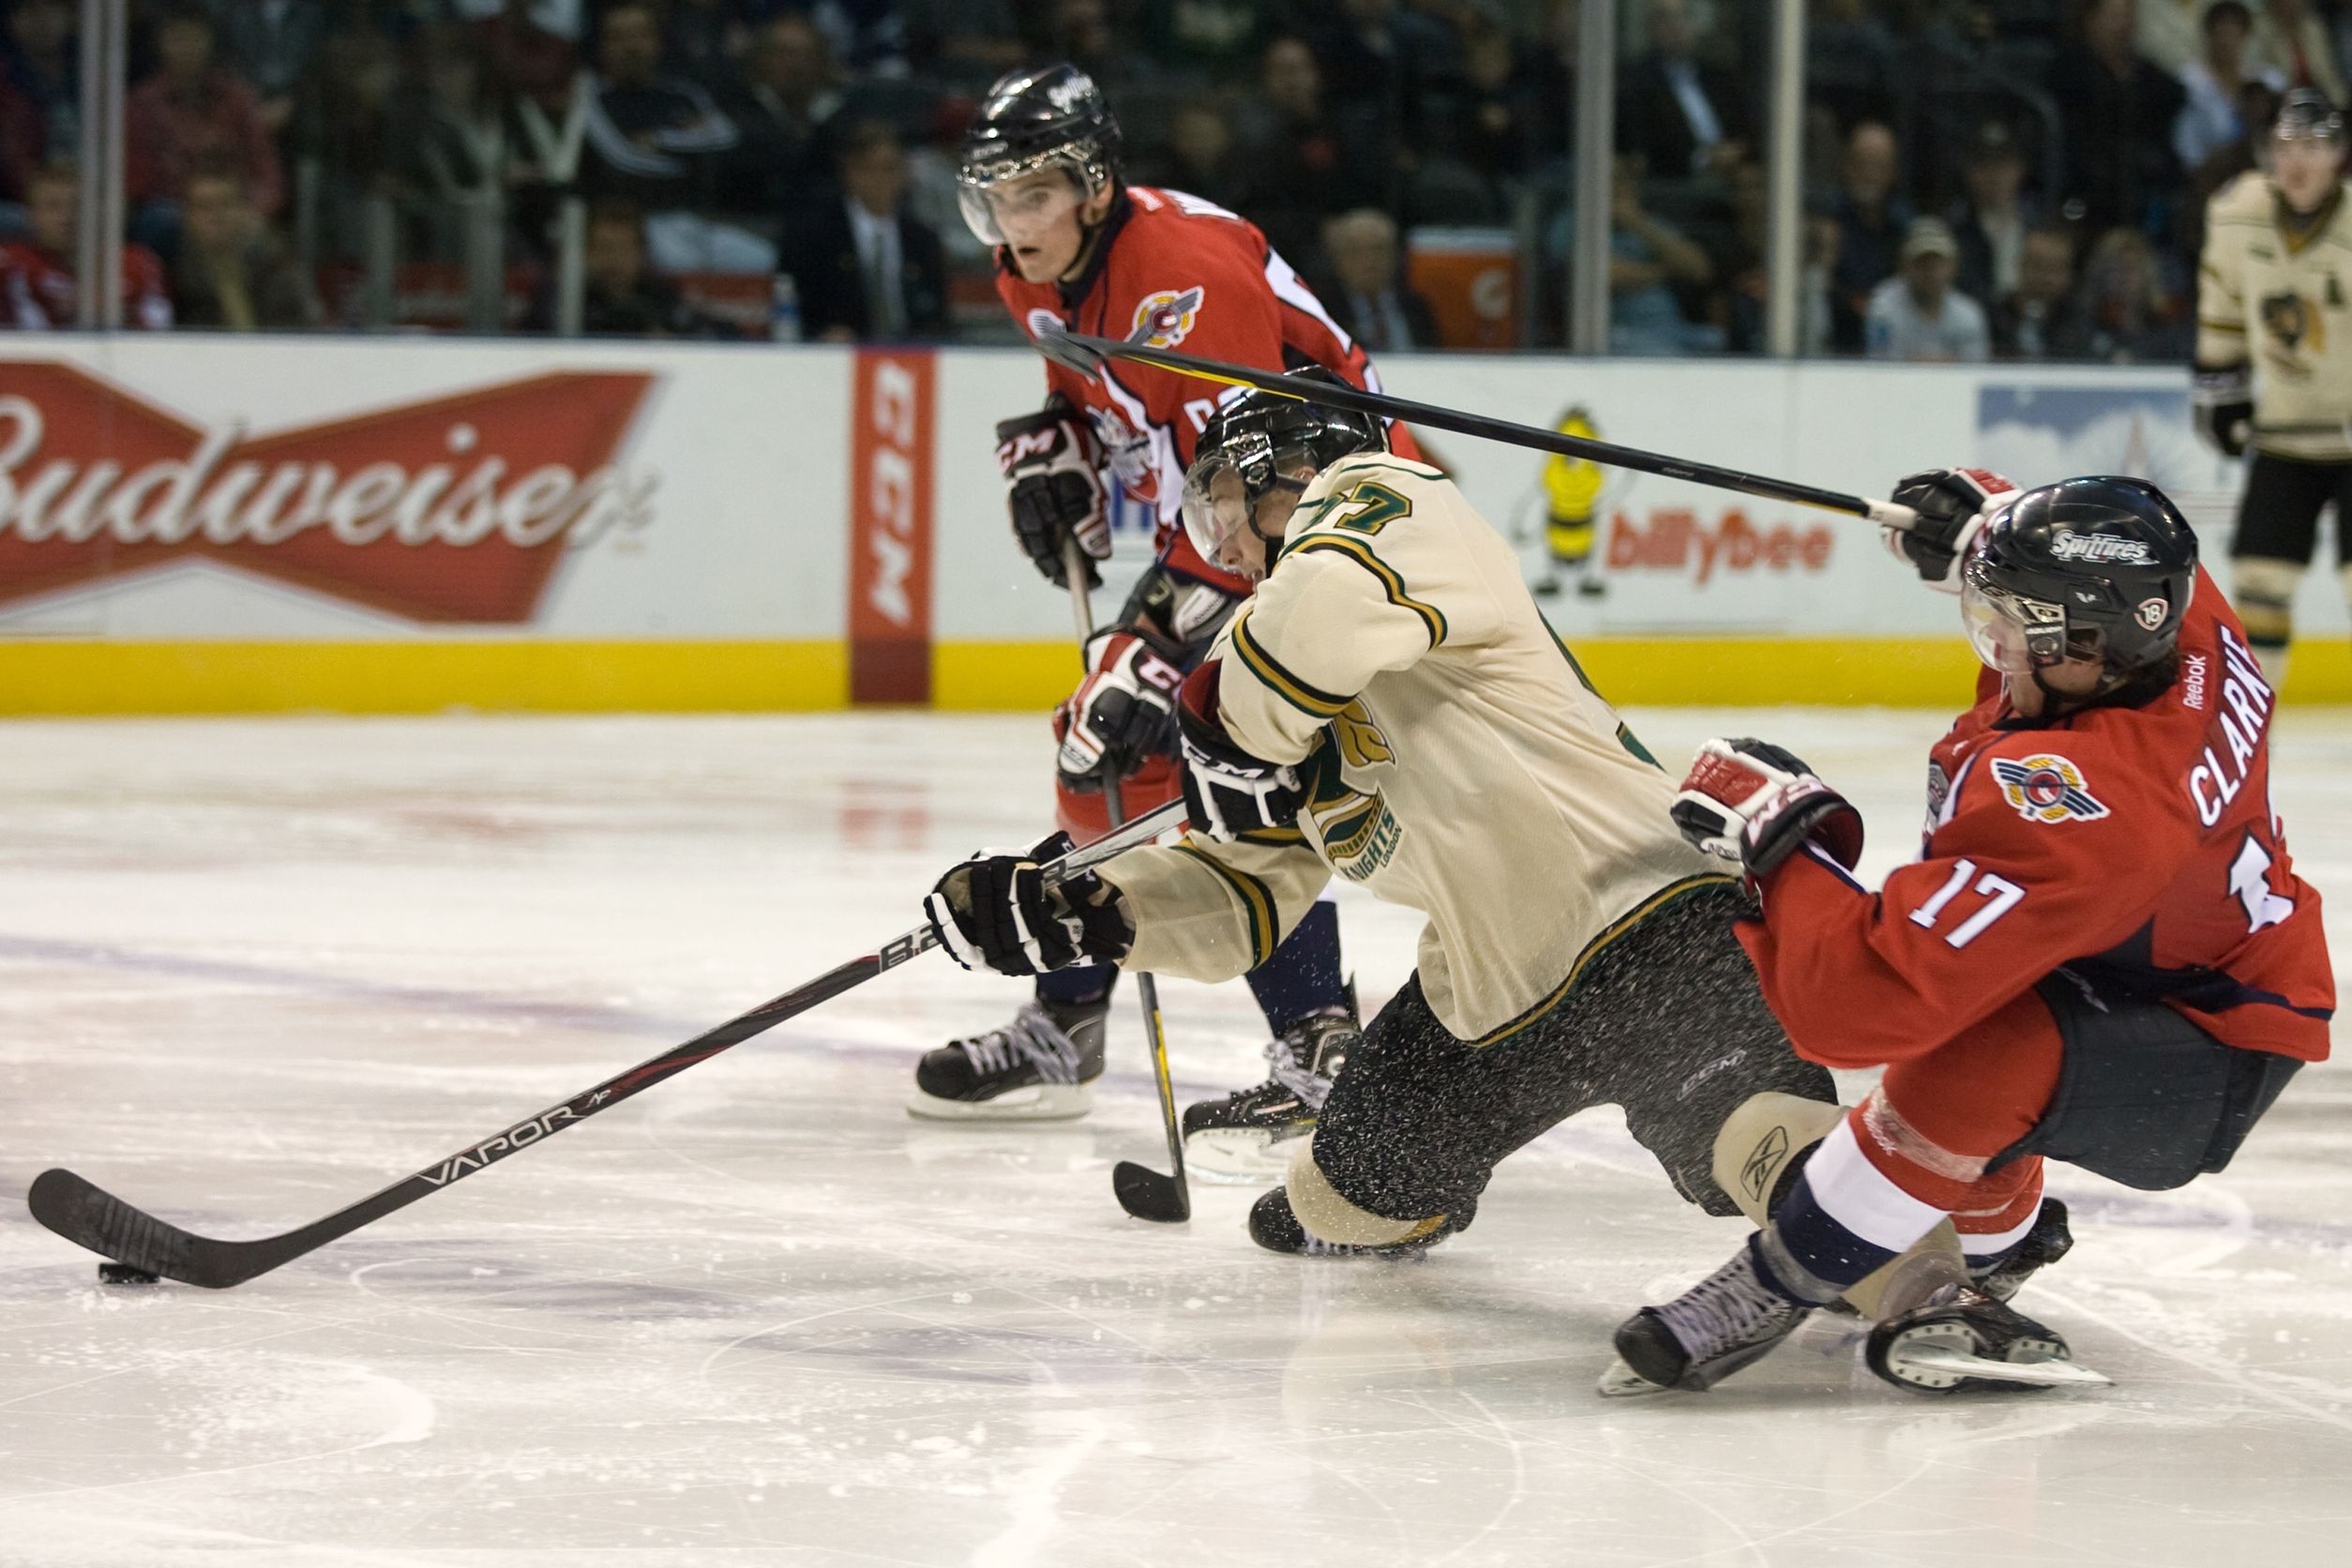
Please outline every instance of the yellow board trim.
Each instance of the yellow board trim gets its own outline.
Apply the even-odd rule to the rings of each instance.
[[[454,708],[521,712],[773,712],[837,710],[848,706],[847,644],[834,641],[274,642],[78,641],[0,636],[0,715],[139,715],[322,712],[363,714],[426,713]],[[1976,664],[1964,643],[1954,639],[1619,639],[1578,636],[1575,654],[1590,679],[1618,704],[1645,706],[1800,704],[1929,708],[1956,713],[1972,700]],[[1078,684],[1078,660],[1068,641],[947,643],[933,649],[933,707],[952,712],[1029,712],[1043,716]],[[2352,645],[2334,636],[2299,639],[2284,695],[2291,703],[2352,703]]]

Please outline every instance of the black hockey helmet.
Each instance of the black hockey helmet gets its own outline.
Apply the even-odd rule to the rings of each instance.
[[[2278,140],[2322,139],[2342,143],[2344,127],[2343,117],[2325,92],[2310,87],[2298,87],[2285,94],[2272,125],[2271,135]]]
[[[1259,388],[1245,388],[1218,406],[1200,433],[1185,478],[1182,510],[1187,533],[1204,560],[1216,563],[1221,545],[1244,525],[1255,530],[1257,503],[1277,488],[1303,490],[1309,481],[1294,473],[1303,466],[1319,472],[1349,455],[1388,449],[1387,423],[1379,417]],[[1344,384],[1334,373],[1319,365],[1289,373],[1291,379]],[[1230,472],[1240,486],[1217,486],[1218,475]]]
[[[1981,532],[1962,572],[1964,614],[1974,648],[1984,664],[2006,673],[2029,674],[2072,658],[2096,658],[2105,667],[2110,687],[2159,670],[2172,658],[2195,583],[2198,557],[2195,534],[2175,505],[2153,484],[2133,477],[2094,476],[2070,479],[2021,492],[1994,512]]]
[[[1007,72],[989,88],[965,135],[958,166],[959,204],[968,225],[984,243],[1001,245],[1004,239],[987,194],[989,188],[1048,169],[1065,170],[1079,203],[1112,186],[1119,178],[1123,146],[1120,127],[1095,82],[1077,67],[1066,63]]]

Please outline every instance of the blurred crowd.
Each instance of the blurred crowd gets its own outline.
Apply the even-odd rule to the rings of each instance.
[[[1577,0],[134,0],[125,127],[127,324],[238,330],[457,324],[467,279],[490,265],[501,326],[555,330],[566,245],[579,263],[580,331],[626,336],[1001,340],[1012,331],[988,289],[990,257],[956,217],[955,152],[973,104],[998,73],[1022,64],[1072,59],[1102,83],[1125,128],[1130,180],[1186,188],[1256,220],[1355,333],[1379,352],[1468,345],[1429,296],[1418,262],[1470,236],[1508,262],[1511,344],[1561,344],[1573,208]],[[2344,100],[2352,0],[1810,0],[1800,331],[1803,352],[1918,359],[2185,360],[2204,198],[2254,162],[2281,93],[2306,84]],[[1611,228],[1612,351],[1673,354],[1762,352],[1765,325],[1765,117],[1772,7],[1761,0],[1621,0]],[[73,322],[80,91],[74,0],[0,0],[0,321],[27,329]]]

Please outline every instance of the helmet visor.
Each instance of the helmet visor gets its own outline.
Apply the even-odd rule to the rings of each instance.
[[[2063,607],[2013,592],[1992,581],[1981,558],[1971,559],[1964,570],[1961,599],[1962,615],[1972,648],[1984,665],[2002,674],[2026,674],[2061,663],[2066,656],[2066,626]]]
[[[982,243],[991,246],[1032,243],[1059,228],[1092,195],[1091,183],[1081,164],[1068,156],[1059,156],[1038,160],[1010,160],[963,171],[958,177],[958,205],[969,229]]]
[[[1190,541],[1204,561],[1221,566],[1227,565],[1226,546],[1249,525],[1249,499],[1242,473],[1227,451],[1220,448],[1201,453],[1187,471],[1181,504],[1183,521]]]

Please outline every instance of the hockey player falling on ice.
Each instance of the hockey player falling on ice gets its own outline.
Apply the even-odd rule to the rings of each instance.
[[[1320,364],[1359,386],[1378,386],[1367,360],[1253,225],[1189,194],[1123,184],[1120,128],[1094,83],[1071,66],[1008,74],[992,87],[966,138],[959,175],[964,212],[976,235],[998,248],[1000,295],[1029,335],[1075,329],[1189,350],[1270,369]],[[1052,367],[1045,410],[1000,424],[997,434],[1017,539],[1046,578],[1064,581],[1064,541],[1075,535],[1093,564],[1110,555],[1106,480],[1158,505],[1165,547],[1115,621],[1088,642],[1084,681],[1059,712],[1058,820],[1081,839],[1105,832],[1103,772],[1122,776],[1123,809],[1132,817],[1174,798],[1173,691],[1246,591],[1246,583],[1201,558],[1174,525],[1184,468],[1214,400],[1200,384],[1163,370],[1129,366],[1094,380]],[[1186,1149],[1201,1169],[1231,1177],[1278,1170],[1289,1142],[1311,1124],[1334,1069],[1358,1033],[1353,1003],[1343,982],[1335,909],[1321,902],[1248,975],[1272,1033],[1273,1077],[1263,1086],[1186,1109]],[[1035,997],[1006,1025],[927,1053],[919,1066],[912,1111],[929,1117],[1051,1118],[1082,1114],[1104,1063],[1104,1027],[1117,970],[1102,963],[1037,978]]]
[[[1952,1220],[1966,1255],[1873,1328],[1867,1357],[1881,1377],[1921,1390],[1993,1386],[1956,1364],[1952,1352],[2003,1364],[2002,1380],[2057,1381],[2065,1342],[2001,1300],[2026,1269],[2064,1247],[2062,1210],[2038,1224],[2044,1159],[2061,1159],[2136,1188],[2165,1191],[2222,1168],[2301,1063],[2327,1056],[2333,989],[2317,895],[2295,875],[2269,798],[2267,738],[2275,701],[2232,609],[2198,565],[2194,535],[2166,497],[2139,479],[2078,478],[2024,492],[1977,470],[1915,475],[1894,492],[1922,520],[1899,546],[1929,582],[1958,589],[1969,639],[1985,666],[1977,703],[1931,751],[1924,849],[1871,895],[1847,876],[1862,834],[1852,807],[1791,756],[1754,740],[1709,742],[1674,807],[1686,837],[1741,866],[1760,912],[1740,933],[1800,1052],[1832,1067],[1886,1067],[1881,1085],[1851,1114],[1814,1129],[1820,1141],[1778,1186],[1768,1222],[1724,1268],[1668,1304],[1645,1308],[1618,1330],[1619,1392],[1706,1388],[1768,1351],[1819,1305]]]
[[[2231,550],[2234,594],[2252,644],[2273,688],[2283,682],[2291,635],[2293,597],[2314,553],[2318,515],[2335,502],[2343,589],[2352,598],[2352,558],[2344,558],[2342,531],[2352,513],[2352,204],[2345,201],[2344,121],[2322,93],[2299,88],[2287,95],[2269,140],[2269,170],[2246,173],[2215,195],[2209,207],[2199,291],[2196,391],[2200,435],[2229,456],[2254,451]]]
[[[1190,835],[1177,846],[1137,849],[1048,892],[1036,869],[1058,847],[975,857],[944,876],[926,906],[935,931],[959,963],[1018,974],[1104,962],[1214,981],[1263,962],[1334,873],[1427,916],[1416,972],[1364,1032],[1285,1179],[1252,1208],[1250,1234],[1272,1250],[1354,1255],[1418,1250],[1469,1224],[1495,1164],[1553,1124],[1587,1107],[1614,1102],[1685,1198],[1721,1214],[1738,1212],[1718,1179],[1717,1130],[1749,1101],[1834,1116],[1830,1076],[1793,1055],[1730,931],[1745,904],[1731,878],[1680,838],[1666,816],[1673,786],[1590,687],[1529,596],[1514,550],[1437,470],[1386,452],[1379,421],[1253,390],[1226,403],[1203,431],[1184,488],[1183,518],[1194,548],[1256,585],[1178,694]]]

